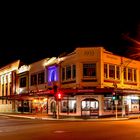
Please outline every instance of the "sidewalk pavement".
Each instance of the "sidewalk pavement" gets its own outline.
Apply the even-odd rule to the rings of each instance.
[[[73,118],[75,117],[71,118],[62,118],[64,119],[60,118],[61,119],[53,118],[51,115],[51,117],[45,114],[26,114],[12,113],[0,113],[0,116],[14,117],[21,118],[33,119],[44,120],[57,120],[72,121],[119,121],[131,119],[132,118],[126,117],[122,117],[114,118],[116,117],[102,118],[89,118],[91,119],[87,118]]]

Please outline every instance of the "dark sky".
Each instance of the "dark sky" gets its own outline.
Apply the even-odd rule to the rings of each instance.
[[[61,12],[53,11],[49,11],[50,13],[44,10],[43,12],[36,12],[32,11],[28,12],[23,11],[17,12],[19,11],[10,12],[6,13],[2,18],[1,25],[1,31],[0,62],[0,66],[3,66],[15,60],[20,59],[27,64],[29,64],[35,61],[45,58],[54,56],[58,56],[64,52],[72,52],[76,47],[89,46],[103,46],[108,50],[120,55],[126,55],[129,47],[133,44],[127,42],[123,40],[121,35],[124,33],[128,33],[131,37],[135,38],[139,38],[138,33],[139,35],[138,28],[140,16],[138,14],[125,11],[119,15],[118,13],[114,14],[110,12],[106,13],[103,12],[99,13],[91,10],[89,13],[84,11],[76,12],[64,12],[66,11]]]

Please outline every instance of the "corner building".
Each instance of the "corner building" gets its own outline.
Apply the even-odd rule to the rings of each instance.
[[[90,47],[92,48],[86,47],[88,48],[76,48],[75,51],[69,54],[63,58],[63,61],[59,64],[61,69],[60,84],[60,89],[64,92],[64,96],[61,102],[60,111],[63,116],[66,112],[68,114],[66,115],[83,116],[93,117],[98,116],[96,117],[111,115],[115,115],[115,100],[113,100],[113,94],[115,93],[117,100],[117,109],[119,115],[125,115],[129,113],[139,113],[140,109],[140,101],[139,97],[140,93],[140,62],[138,61],[115,55],[112,53],[107,51],[101,47]]]

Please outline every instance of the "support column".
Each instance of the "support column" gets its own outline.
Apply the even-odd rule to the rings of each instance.
[[[122,117],[125,117],[126,113],[125,112],[125,100],[123,95],[122,98]]]
[[[103,115],[102,114],[102,110],[103,112],[102,108],[103,110],[103,95],[99,95],[99,116]]]

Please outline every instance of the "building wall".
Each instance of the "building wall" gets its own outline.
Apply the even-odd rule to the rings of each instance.
[[[80,88],[89,86],[90,87],[100,87],[101,83],[101,69],[100,71],[101,63],[101,53],[102,48],[100,47],[95,48],[91,47],[93,48],[78,48],[74,51],[75,52],[71,54],[66,57],[65,58],[63,62],[61,64],[61,68],[66,66],[68,65],[75,64],[76,66],[76,82],[65,84],[62,83],[61,87],[64,88],[78,88],[76,87]],[[86,80],[89,80],[87,79],[86,78],[84,82],[83,75],[83,64],[87,64],[85,63],[96,63],[96,73],[97,73],[96,75],[97,81],[91,82],[93,81],[89,82],[86,82]],[[61,76],[62,78],[62,74],[61,72]],[[71,82],[69,81],[71,80],[67,81],[67,82]],[[61,70],[62,72],[62,69]]]
[[[5,66],[0,69],[0,97],[2,97],[0,101],[0,112],[11,112],[12,110],[12,101],[10,100],[8,100],[8,96],[16,93],[16,74],[15,74],[19,66],[20,62],[19,60],[18,60],[14,62]]]
[[[138,61],[134,60],[119,56],[113,54],[104,50],[103,52],[102,67],[101,66],[102,70],[102,84],[103,86],[101,87],[113,87],[113,84],[111,83],[115,82],[117,83],[117,87],[120,88],[124,88],[139,89],[140,85],[140,61]],[[117,79],[115,80],[110,78],[109,80],[108,78],[108,82],[107,82],[107,79],[104,79],[104,64],[111,64],[116,65],[120,67],[120,78],[118,81]],[[131,81],[125,82],[124,79],[124,67],[135,69],[136,69],[137,77],[137,81],[135,82],[129,82]],[[104,80],[105,80],[106,80],[105,82]]]
[[[47,77],[45,69],[45,63],[47,62],[48,58],[41,60],[34,63],[30,64],[29,79],[29,86],[30,90],[34,90],[43,89],[43,90],[47,87],[45,85],[46,81],[47,78],[45,77]],[[45,83],[41,84],[33,85],[32,87],[31,82],[31,75],[34,74],[38,74],[40,72],[44,72],[45,76],[44,74],[45,82]]]

